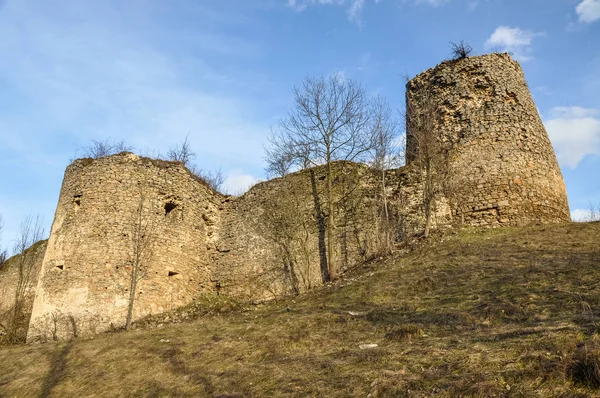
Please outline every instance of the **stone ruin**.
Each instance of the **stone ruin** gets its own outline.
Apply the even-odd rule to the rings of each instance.
[[[49,239],[33,254],[38,268],[31,292],[28,342],[91,335],[125,325],[135,244],[144,246],[143,277],[137,286],[133,320],[188,305],[204,294],[222,294],[245,300],[262,300],[289,293],[298,294],[320,284],[325,241],[323,209],[325,169],[318,167],[257,184],[241,197],[226,196],[214,191],[179,163],[145,158],[127,152],[99,159],[78,159],[67,167]],[[506,54],[490,54],[445,62],[418,75],[407,84],[407,119],[433,103],[435,132],[450,149],[449,161],[455,188],[451,197],[442,197],[435,206],[434,223],[438,225],[461,223],[478,226],[502,226],[571,221],[564,182],[552,147],[532,99],[519,64]],[[382,233],[387,223],[382,214],[381,173],[362,164],[335,162],[334,166],[335,229],[335,257],[338,270],[344,270],[380,254],[383,242]],[[393,238],[397,241],[422,230],[424,222],[422,199],[422,171],[413,164],[415,150],[408,150],[408,166],[386,171],[386,194],[389,204]],[[17,274],[11,267],[0,271],[0,319],[9,310]],[[414,129],[407,122],[407,149],[417,149]]]

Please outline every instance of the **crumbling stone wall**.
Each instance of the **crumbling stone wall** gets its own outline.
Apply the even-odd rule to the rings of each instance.
[[[326,233],[327,219],[324,212],[327,207],[325,191],[326,176],[324,166],[292,173],[285,177],[259,183],[241,197],[226,199],[222,217],[217,221],[218,247],[214,253],[215,274],[223,293],[248,298],[269,298],[284,293],[299,293],[321,284],[322,271],[325,266],[327,241]],[[365,165],[348,162],[336,162],[332,165],[335,178],[333,184],[335,217],[334,238],[334,256],[336,268],[342,272],[382,251],[384,231],[381,184],[381,174]],[[404,169],[388,171],[388,193],[390,204],[390,226],[392,239],[400,239],[405,228],[417,228],[419,205],[412,184],[406,184],[409,173]]]
[[[531,96],[521,68],[508,54],[489,54],[452,61],[447,61],[418,75],[407,84],[406,98],[408,113],[418,113],[429,107],[426,101],[433,101],[433,115],[436,131],[450,150],[450,174],[454,185],[452,201],[454,215],[473,225],[515,225],[542,222],[569,222],[570,218],[565,186],[552,146]],[[413,160],[417,152],[415,134],[407,121],[407,136],[408,160]],[[407,120],[416,116],[408,114]]]
[[[263,300],[287,293],[299,293],[320,284],[326,244],[325,225],[327,217],[315,209],[325,209],[325,167],[301,171],[282,178],[258,184],[241,197],[224,196],[208,188],[179,163],[152,160],[128,153],[98,159],[79,159],[67,168],[50,237],[44,258],[31,320],[28,340],[58,339],[97,333],[124,325],[128,304],[137,209],[141,202],[148,253],[142,265],[146,276],[137,285],[133,320],[188,304],[201,294],[224,294],[245,299]],[[364,165],[347,162],[334,163],[335,253],[337,268],[342,271],[380,252],[382,248],[382,220],[380,174]],[[409,199],[414,191],[407,182],[407,171],[389,171],[390,193],[402,200],[389,199],[393,228],[405,227],[398,219],[411,220],[407,212],[418,213],[418,200]],[[402,233],[392,232],[398,238]]]
[[[132,262],[137,209],[142,203],[143,243],[146,247],[142,270],[146,276],[138,283],[134,311],[134,319],[175,308],[190,302],[201,293],[214,290],[209,253],[211,242],[212,227],[208,221],[218,211],[222,196],[198,181],[179,163],[152,160],[127,153],[94,160],[81,158],[67,168],[43,264],[32,315],[28,339],[63,338],[97,332],[124,325],[128,304]]]
[[[325,171],[321,166],[258,184],[241,197],[224,196],[208,188],[179,163],[154,160],[126,153],[99,159],[79,159],[67,168],[50,236],[41,267],[29,329],[28,340],[63,338],[91,334],[124,326],[128,304],[135,231],[142,219],[145,254],[143,268],[146,277],[139,282],[133,315],[134,320],[189,304],[202,294],[223,294],[249,299],[261,300],[288,293],[298,294],[321,283],[327,244]],[[406,86],[409,113],[423,110],[423,89],[433,93],[435,130],[449,150],[449,179],[455,188],[437,201],[433,220],[436,225],[456,222],[459,216],[472,225],[502,225],[570,221],[565,188],[552,147],[535,108],[519,65],[507,55],[495,54],[444,63],[419,75]],[[341,272],[379,253],[384,244],[381,173],[361,164],[334,162],[335,266]],[[398,240],[422,230],[424,224],[422,171],[413,164],[387,172],[386,194],[388,199],[392,240]],[[409,127],[407,141],[409,148],[416,144]],[[409,150],[409,163],[415,152]],[[135,221],[141,204],[141,217]]]
[[[24,253],[25,259],[20,255],[16,255],[7,260],[0,270],[0,340],[8,331],[8,329],[13,321],[17,322],[16,329],[13,333],[25,335],[31,315],[39,274],[46,249],[46,245],[47,241],[41,241],[36,243]],[[16,291],[20,279],[25,278],[20,272],[21,265],[26,269],[24,275],[29,273],[29,277],[27,281],[23,280],[26,285],[23,299],[22,314],[17,314],[15,319],[14,309],[16,297]]]

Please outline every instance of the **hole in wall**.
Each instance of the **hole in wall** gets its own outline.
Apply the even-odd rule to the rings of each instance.
[[[179,272],[173,271],[168,271],[168,276],[171,277],[178,275],[179,275]]]
[[[178,207],[179,206],[175,203],[171,202],[168,202],[164,205],[165,215],[167,215],[173,211],[174,209]]]
[[[81,204],[81,199],[82,195],[80,194],[78,195],[74,195],[73,199],[74,209],[76,211],[78,211]]]
[[[58,265],[54,267],[56,268],[54,269],[60,270],[60,271],[64,270],[64,265]]]

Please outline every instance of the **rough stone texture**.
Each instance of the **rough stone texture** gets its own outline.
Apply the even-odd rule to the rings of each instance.
[[[325,168],[316,168],[258,184],[241,197],[224,196],[211,190],[195,178],[179,163],[152,160],[127,153],[94,160],[81,158],[67,168],[37,290],[28,336],[29,340],[83,336],[123,326],[128,305],[133,249],[134,215],[144,194],[142,222],[151,226],[148,230],[149,254],[145,263],[146,277],[139,282],[133,316],[135,320],[191,303],[200,294],[214,293],[256,300],[268,299],[289,292],[299,293],[321,283],[321,256],[327,241],[323,230],[320,234],[315,204],[315,196],[324,210]],[[336,177],[334,188],[336,266],[341,272],[381,251],[382,221],[380,174],[366,166],[347,162],[337,162],[333,166]],[[408,180],[408,168],[387,172],[394,237],[399,238],[410,223],[415,230],[419,221],[418,200],[414,198],[416,190]]]
[[[77,160],[67,168],[37,287],[28,336],[29,340],[89,335],[124,325],[129,295],[136,211],[143,196],[143,224],[150,226],[144,235],[149,248],[145,265],[146,277],[138,283],[133,320],[191,303],[202,294],[221,294],[259,301],[288,293],[300,293],[321,283],[327,227],[324,167],[310,169],[258,184],[241,197],[224,196],[208,188],[179,163],[146,159],[127,152],[105,158]],[[570,220],[564,184],[551,146],[532,101],[519,65],[507,55],[495,54],[444,63],[409,81],[407,97],[411,112],[419,112],[418,87],[431,88],[438,111],[434,118],[442,140],[450,145],[452,179],[459,186],[453,197],[441,198],[435,205],[434,225],[456,222],[454,215],[462,215],[468,224],[493,226]],[[334,162],[335,266],[341,272],[379,253],[383,246],[382,173],[360,164]],[[423,230],[424,220],[422,204],[422,174],[413,163],[405,167],[387,172],[385,191],[390,205],[390,231],[394,241]],[[414,145],[409,132],[407,145]]]
[[[81,158],[67,168],[43,264],[32,315],[28,339],[32,340],[40,335],[47,338],[47,331],[54,327],[54,320],[58,319],[57,334],[60,338],[97,332],[110,328],[123,326],[128,303],[136,210],[144,194],[142,222],[148,227],[144,238],[148,245],[148,260],[144,268],[147,276],[138,285],[134,318],[168,310],[189,303],[200,293],[213,291],[209,252],[212,230],[207,221],[218,209],[222,196],[196,180],[181,164],[147,159],[128,153],[95,160]]]
[[[0,334],[3,334],[11,321],[15,302],[16,289],[18,285],[20,276],[19,270],[19,266],[21,259],[21,255],[16,255],[7,260],[4,265],[0,270],[0,326]],[[25,293],[23,309],[23,313],[18,322],[23,322],[25,329],[29,322],[39,275],[46,248],[47,241],[40,241],[35,244],[25,252],[25,267],[31,267],[31,272]]]
[[[474,225],[516,225],[540,222],[570,222],[570,215],[564,181],[551,144],[531,96],[521,68],[509,55],[496,53],[453,61],[447,61],[417,76],[407,84],[407,102],[409,111],[419,112],[423,109],[424,93],[429,92],[436,108],[435,125],[443,141],[451,147],[451,171],[457,188],[453,203],[454,215],[464,216],[465,222]],[[407,148],[413,148],[415,144],[410,123],[407,123]]]

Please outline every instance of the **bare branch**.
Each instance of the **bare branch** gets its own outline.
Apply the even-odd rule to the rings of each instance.
[[[93,140],[89,145],[79,148],[78,151],[80,151],[82,157],[96,159],[116,154],[123,152],[131,152],[134,148],[126,144],[123,140],[117,141],[113,141],[110,139],[105,139],[103,140]]]
[[[182,143],[170,149],[167,153],[167,158],[168,160],[181,162],[184,166],[189,167],[191,166],[191,163],[196,156],[196,154],[191,148],[189,140],[189,133]]]
[[[466,58],[470,55],[473,50],[472,47],[468,44],[463,41],[465,40],[462,40],[458,43],[450,42],[452,60],[457,60]]]

